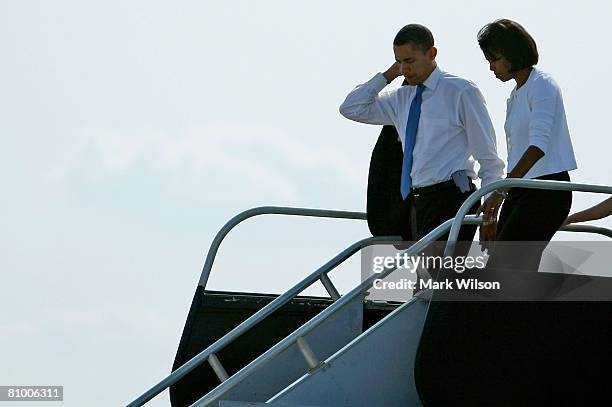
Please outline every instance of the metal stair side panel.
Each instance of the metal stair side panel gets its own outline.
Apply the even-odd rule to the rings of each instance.
[[[269,362],[222,396],[221,400],[227,400],[249,402],[264,402],[305,374],[308,370],[308,366],[302,354],[295,343],[288,349],[277,355]],[[351,301],[306,335],[305,339],[319,360],[324,360],[336,352],[362,333],[363,309],[363,296],[358,296]]]
[[[428,301],[417,298],[405,304],[328,359],[322,367],[305,375],[271,399],[267,403],[276,406],[297,405],[369,407],[376,406],[421,406],[414,379],[414,363],[427,309]]]

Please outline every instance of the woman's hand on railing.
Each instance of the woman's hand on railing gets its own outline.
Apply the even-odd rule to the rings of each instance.
[[[492,193],[478,209],[475,215],[479,215],[482,213],[484,218],[479,230],[480,237],[479,238],[481,245],[484,249],[490,249],[492,244],[489,244],[495,240],[497,231],[497,219],[500,207],[503,201],[503,196],[495,193]]]

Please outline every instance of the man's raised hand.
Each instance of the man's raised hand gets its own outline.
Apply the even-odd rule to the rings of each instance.
[[[388,83],[392,81],[401,75],[400,70],[400,66],[399,62],[396,61],[383,74]]]

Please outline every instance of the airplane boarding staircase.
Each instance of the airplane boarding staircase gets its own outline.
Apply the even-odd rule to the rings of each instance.
[[[364,302],[366,292],[376,279],[390,275],[396,268],[386,268],[382,273],[373,275],[344,295],[340,295],[327,273],[369,244],[397,241],[394,237],[369,237],[353,244],[280,296],[251,297],[247,294],[206,291],[205,287],[220,243],[233,227],[252,216],[273,214],[353,219],[366,219],[364,213],[294,208],[262,207],[243,212],[225,225],[212,243],[195,295],[172,373],[128,405],[134,407],[143,405],[165,389],[171,388],[172,405],[243,407],[260,405],[305,407],[349,406],[494,405],[512,405],[504,402],[507,394],[498,394],[498,403],[473,394],[496,398],[485,389],[478,390],[478,382],[486,383],[486,365],[456,364],[448,354],[439,355],[427,347],[430,342],[441,350],[451,352],[457,342],[465,349],[476,340],[483,340],[483,352],[489,352],[486,347],[496,336],[474,338],[488,324],[513,325],[512,317],[502,320],[478,322],[484,308],[469,307],[437,308],[433,306],[431,290],[423,291],[407,302],[378,304]],[[596,330],[586,348],[604,346],[597,356],[602,363],[612,362],[611,346],[612,330],[611,302],[599,302],[573,313],[576,305],[567,303],[521,310],[533,316],[534,332],[553,318],[557,322],[542,333],[517,337],[532,341],[549,334],[574,338],[577,329]],[[448,220],[406,250],[409,255],[418,253],[450,230],[445,256],[453,252],[461,224],[478,225],[482,218],[465,214],[477,199],[499,187],[543,188],[612,194],[612,187],[552,181],[514,179],[494,182],[471,195],[453,219]],[[589,377],[589,383],[599,389],[598,375],[587,373],[601,362],[579,351],[577,357],[587,364],[585,370],[575,371],[569,383],[583,383],[575,377]],[[590,226],[567,226],[561,231],[596,233],[612,238],[612,230]],[[329,294],[329,298],[298,297],[306,289],[319,281]],[[557,362],[551,359],[551,365],[575,369],[572,358]],[[566,392],[563,396],[568,405],[584,404],[572,398],[575,394]],[[258,303],[247,312],[240,315],[239,304],[248,305],[250,300]],[[492,350],[499,353],[499,363],[504,363],[505,351],[498,346]],[[540,356],[552,341],[548,340],[537,351]],[[225,316],[215,321],[210,316],[218,311]],[[581,322],[586,312],[589,316],[589,321]],[[513,388],[510,384],[505,391],[511,393]],[[464,315],[470,317],[469,321],[461,321]],[[564,341],[563,346],[576,346]],[[563,315],[559,322],[554,315]],[[572,387],[563,382],[560,387]],[[503,314],[503,308],[494,308]],[[217,333],[206,336],[211,330]],[[555,398],[548,393],[549,401]]]

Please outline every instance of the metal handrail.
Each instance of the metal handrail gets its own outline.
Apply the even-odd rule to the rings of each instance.
[[[134,407],[141,406],[161,392],[178,381],[196,367],[205,361],[210,356],[216,353],[271,314],[287,303],[297,295],[315,282],[319,280],[321,276],[331,271],[362,248],[373,243],[382,242],[388,242],[401,240],[401,237],[370,237],[359,241],[351,245],[293,287],[281,295],[244,321],[229,332],[192,358],[128,405],[128,407]],[[335,302],[342,301],[343,296]]]
[[[246,219],[256,216],[265,214],[286,215],[343,219],[367,220],[367,214],[363,212],[346,211],[304,208],[281,207],[271,206],[266,206],[262,207],[258,207],[247,210],[235,216],[226,223],[219,231],[212,242],[206,258],[198,285],[204,287],[206,286],[217,252],[221,243],[230,230]]]
[[[481,188],[473,193],[467,198],[458,211],[452,224],[444,254],[445,256],[449,256],[454,252],[456,245],[462,220],[467,214],[470,208],[479,201],[481,197],[499,188],[518,187],[522,188],[539,189],[573,191],[603,193],[612,194],[612,186],[596,185],[590,184],[574,183],[562,181],[556,181],[509,178],[493,182]]]
[[[198,406],[206,406],[217,400],[248,377],[252,373],[261,368],[275,356],[288,348],[297,342],[298,338],[303,337],[326,320],[329,317],[356,297],[371,287],[375,280],[382,279],[395,270],[396,266],[390,268],[386,268],[380,273],[375,274],[365,280],[358,286],[343,296],[317,315],[251,362],[230,377],[194,403],[191,407]],[[442,236],[449,230],[453,220],[451,218],[433,230],[420,240],[414,244],[404,252],[408,255],[414,254],[422,250],[428,245]],[[465,224],[479,224],[482,220],[481,216],[477,217],[472,215],[467,215],[462,222]]]
[[[612,238],[612,230],[607,228],[590,225],[568,225],[559,229],[559,231],[568,232],[575,232],[594,233],[603,235]]]

